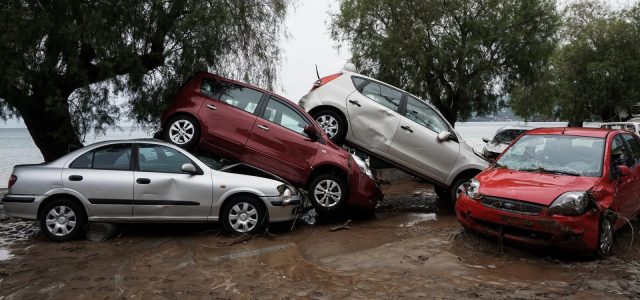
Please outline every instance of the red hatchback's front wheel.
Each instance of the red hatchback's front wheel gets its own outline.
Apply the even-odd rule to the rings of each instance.
[[[605,216],[601,216],[599,227],[599,234],[597,255],[602,258],[608,256],[611,252],[613,244],[613,227],[611,219]]]
[[[347,187],[344,179],[334,174],[327,174],[318,176],[311,181],[308,191],[310,200],[318,213],[323,214],[327,214],[334,213],[341,210],[346,205],[347,199]]]

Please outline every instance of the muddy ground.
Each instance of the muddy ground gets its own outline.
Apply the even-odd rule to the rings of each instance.
[[[477,298],[502,299],[562,298],[569,299],[640,298],[640,233],[629,251],[632,232],[628,229],[618,232],[613,256],[600,261],[571,254],[518,248],[506,244],[502,249],[497,242],[483,239],[463,231],[449,209],[435,206],[437,199],[427,184],[410,182],[383,187],[387,198],[373,217],[348,217],[332,220],[322,220],[314,226],[300,225],[290,233],[286,226],[271,227],[270,234],[247,239],[224,236],[218,225],[127,225],[117,238],[104,242],[78,241],[63,243],[51,243],[34,233],[33,223],[7,219],[0,221],[0,299],[92,299],[149,298],[264,299],[274,298],[331,299],[341,298],[374,299],[450,298],[454,299]],[[350,230],[331,232],[330,228],[344,223],[347,218],[354,218]]]

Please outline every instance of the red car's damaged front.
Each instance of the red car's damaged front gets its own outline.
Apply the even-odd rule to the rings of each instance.
[[[459,221],[466,229],[493,237],[498,237],[525,245],[541,247],[553,246],[560,248],[606,255],[611,249],[613,232],[625,225],[624,219],[634,217],[640,209],[640,184],[638,177],[640,173],[640,157],[638,151],[633,152],[636,147],[640,150],[640,141],[636,138],[631,139],[619,131],[584,129],[559,129],[536,129],[522,136],[507,149],[492,166],[475,177],[460,196],[456,204],[456,214]]]

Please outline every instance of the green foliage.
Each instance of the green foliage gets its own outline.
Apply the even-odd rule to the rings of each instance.
[[[139,1],[45,0],[7,0],[0,3],[0,70],[0,119],[20,114],[47,160],[56,154],[46,155],[46,148],[62,137],[67,144],[77,143],[77,137],[69,136],[69,131],[84,132],[89,129],[104,130],[106,126],[114,125],[121,115],[129,116],[142,125],[156,122],[171,96],[182,82],[197,70],[208,70],[219,74],[243,79],[270,88],[275,81],[280,55],[278,44],[283,28],[282,24],[287,10],[288,0],[143,0]]]
[[[595,1],[583,1],[574,3],[565,8],[561,43],[555,52],[550,66],[546,71],[544,76],[545,80],[540,82],[536,90],[517,89],[520,93],[514,95],[513,107],[516,113],[525,117],[550,116],[568,120],[571,125],[579,125],[588,120],[609,121],[618,119],[618,112],[622,110],[630,111],[631,106],[640,100],[640,47],[640,2],[628,10],[615,11]]]
[[[497,110],[500,96],[507,94],[517,81],[527,87],[536,83],[556,44],[554,37],[559,22],[553,0],[419,0],[341,0],[339,13],[333,17],[332,32],[334,37],[350,44],[353,55],[352,59],[361,72],[400,87],[424,99],[430,100],[451,123],[469,118],[473,113],[484,114]]]

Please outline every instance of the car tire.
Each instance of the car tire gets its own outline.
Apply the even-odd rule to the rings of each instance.
[[[324,109],[314,113],[313,117],[320,126],[325,132],[332,142],[338,145],[342,145],[344,143],[347,131],[346,125],[346,121],[343,115],[333,110],[328,110]]]
[[[613,226],[611,218],[609,218],[603,215],[600,219],[599,224],[599,229],[597,249],[597,257],[602,258],[607,257],[611,252],[613,244]]]
[[[474,176],[462,176],[454,181],[452,185],[450,187],[448,191],[449,203],[454,207],[460,193],[465,191],[464,190],[464,184],[469,182]]]
[[[87,219],[85,211],[83,207],[75,201],[65,198],[60,198],[47,203],[42,209],[38,219],[41,230],[48,239],[55,242],[62,242],[72,240],[78,238],[84,231],[87,224]]]
[[[237,236],[247,234],[253,234],[263,229],[266,221],[266,210],[262,204],[258,199],[248,196],[239,196],[231,199],[226,203],[224,204],[220,218],[223,224],[224,230],[229,234]]]
[[[175,145],[188,150],[194,149],[197,144],[198,144],[200,136],[200,129],[199,122],[191,116],[182,115],[172,118],[167,124],[167,128],[165,129],[164,136],[165,141],[169,142]]]
[[[310,201],[318,213],[324,215],[333,214],[343,210],[346,204],[348,194],[346,182],[343,178],[333,174],[325,174],[316,177],[309,183],[308,193]]]

